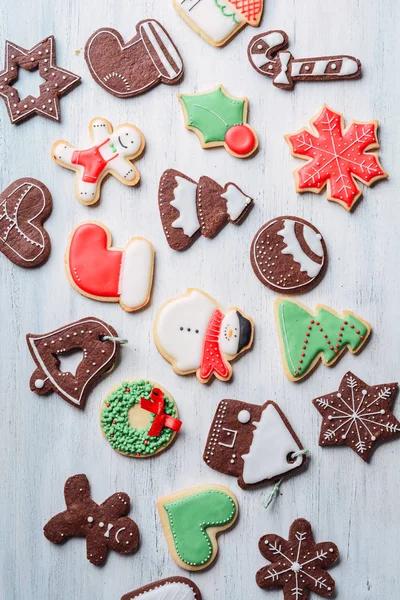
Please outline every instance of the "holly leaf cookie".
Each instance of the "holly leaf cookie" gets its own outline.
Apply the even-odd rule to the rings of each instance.
[[[121,98],[129,98],[146,92],[160,83],[171,85],[176,83],[183,77],[183,64],[182,59],[174,43],[165,28],[157,21],[153,19],[147,19],[136,24],[136,33],[132,39],[125,43],[119,32],[110,28],[102,28],[94,32],[88,40],[85,46],[85,59],[93,78],[101,87],[114,96]]]
[[[363,348],[371,332],[371,326],[366,322],[349,311],[344,311],[341,316],[330,308],[323,305],[317,305],[315,312],[311,312],[308,308],[298,302],[282,297],[275,302],[275,318],[279,335],[281,354],[286,376],[292,381],[299,381],[311,373],[321,360],[325,366],[332,366],[346,349],[353,354],[359,353]]]
[[[368,461],[374,448],[377,443],[400,433],[400,424],[391,411],[392,404],[398,392],[398,383],[389,383],[370,386],[351,372],[347,372],[342,379],[338,390],[329,394],[314,399],[313,403],[323,418],[319,440],[319,446],[347,445],[361,457],[364,461]]]
[[[50,238],[43,225],[44,221],[48,218],[52,210],[52,197],[47,187],[40,181],[30,178],[21,178],[9,185],[0,195],[0,251],[16,265],[27,268],[35,267],[45,263],[49,256],[51,247]]]
[[[177,577],[169,577],[144,586],[122,596],[121,600],[133,600],[138,597],[142,600],[203,600],[199,588],[190,580],[183,577],[175,576]]]
[[[301,467],[305,461],[304,448],[283,412],[275,402],[267,401],[263,406],[230,399],[219,402],[210,430],[203,455],[203,459],[208,466],[222,473],[237,477],[239,486],[243,489],[250,488],[280,477]]]
[[[100,505],[94,502],[90,494],[89,482],[85,474],[71,476],[66,482],[64,488],[65,501],[67,509],[51,518],[44,527],[44,535],[51,542],[57,544],[66,542],[71,537],[86,537],[87,559],[96,566],[102,565],[106,559],[109,550],[113,550],[121,554],[130,554],[136,551],[139,545],[140,537],[138,526],[131,518],[127,517],[130,510],[130,497],[125,493],[119,492],[112,495]]]
[[[9,41],[5,45],[5,63],[4,68],[0,73],[0,96],[4,99],[10,119],[12,124],[17,124],[28,118],[38,114],[55,121],[60,121],[61,115],[59,98],[70,91],[80,82],[81,77],[56,65],[56,42],[54,36],[49,36],[30,49],[26,49]],[[40,94],[36,96],[29,95],[21,99],[17,88],[13,85],[18,81],[18,73],[20,68],[29,71],[37,70],[44,81],[40,86]]]
[[[134,237],[130,239],[123,249],[112,247],[112,237],[110,231],[102,223],[91,221],[79,224],[74,230],[69,241],[65,257],[65,267],[68,278],[73,287],[81,294],[95,300],[106,302],[118,302],[123,309],[128,312],[136,311],[147,305],[150,299],[153,280],[154,262],[154,247],[147,239],[140,237]]]
[[[335,582],[326,569],[338,560],[339,553],[336,545],[331,542],[315,542],[310,523],[304,519],[296,519],[292,524],[289,531],[289,536],[287,540],[275,534],[268,534],[259,539],[259,550],[263,557],[272,564],[259,570],[256,575],[257,586],[264,589],[282,587],[284,600],[296,600],[307,599],[310,591],[323,597],[331,597],[335,591]]]
[[[183,109],[186,128],[195,132],[198,137],[203,148],[207,148],[223,146],[232,155],[238,158],[245,158],[251,156],[258,149],[258,139],[253,129],[247,124],[248,98],[236,98],[230,95],[223,86],[219,85],[214,89],[206,93],[190,94],[178,94]]]
[[[244,352],[251,348],[254,335],[254,326],[252,318],[245,316],[237,307],[229,308],[225,313],[215,300],[200,290],[192,288],[181,295],[166,302],[158,311],[153,328],[154,337],[157,348],[162,355],[172,366],[175,372],[180,375],[196,373],[197,379],[202,383],[207,383],[213,376],[222,381],[228,381],[232,375],[232,368],[230,362]]]
[[[233,493],[226,487],[212,484],[193,487],[162,498],[157,501],[158,510],[170,552],[174,560],[181,568],[191,571],[203,570],[215,560],[218,551],[217,536],[234,525],[238,515],[238,505],[237,500]]]
[[[351,211],[363,193],[357,181],[363,182],[366,186],[370,186],[379,180],[389,177],[383,170],[377,154],[369,151],[380,147],[377,137],[378,121],[362,122],[354,121],[345,129],[343,116],[324,105],[318,115],[311,120],[311,131],[304,127],[296,133],[285,136],[293,156],[307,161],[306,165],[298,168],[294,173],[297,193],[307,192],[320,193],[327,187],[327,198],[342,205],[347,211]]]

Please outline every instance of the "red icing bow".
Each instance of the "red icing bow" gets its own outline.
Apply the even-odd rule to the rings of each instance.
[[[164,408],[165,401],[163,392],[157,388],[153,388],[150,394],[151,401],[142,397],[140,400],[140,407],[147,411],[154,413],[156,416],[147,435],[151,437],[156,437],[160,435],[163,427],[166,427],[176,432],[180,430],[182,423],[181,421],[165,413]]]
[[[220,377],[225,378],[229,376],[229,367],[222,354],[219,345],[219,335],[224,314],[216,308],[208,324],[204,342],[200,368],[200,378],[207,381],[213,373],[217,373]]]

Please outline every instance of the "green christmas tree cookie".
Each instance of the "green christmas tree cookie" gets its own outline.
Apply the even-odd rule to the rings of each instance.
[[[298,302],[283,298],[276,301],[275,306],[275,317],[279,333],[282,358],[286,375],[291,381],[299,381],[311,372],[317,365],[320,359],[327,366],[333,365],[347,348],[353,355],[361,351],[371,331],[370,325],[349,311],[344,311],[342,317],[327,306],[317,305],[315,314]]]

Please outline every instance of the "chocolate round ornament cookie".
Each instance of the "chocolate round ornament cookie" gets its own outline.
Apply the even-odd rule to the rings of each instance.
[[[297,217],[285,216],[270,220],[260,228],[252,242],[250,254],[252,268],[260,281],[274,291],[289,294],[301,294],[316,286],[322,279],[326,271],[328,260],[327,250],[325,242],[317,228],[307,221]]]

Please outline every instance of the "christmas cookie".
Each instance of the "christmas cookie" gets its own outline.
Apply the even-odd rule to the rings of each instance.
[[[285,138],[289,145],[292,156],[306,160],[306,164],[294,172],[297,193],[307,192],[320,193],[327,187],[327,198],[342,205],[348,211],[352,211],[362,194],[358,181],[370,186],[377,181],[389,177],[383,170],[379,161],[378,154],[369,151],[380,147],[377,137],[378,121],[363,122],[353,121],[345,130],[343,116],[324,105],[318,115],[311,120],[311,131],[305,127],[293,134],[286,135]]]
[[[355,79],[361,75],[361,64],[359,60],[351,56],[345,55],[325,56],[313,58],[295,59],[288,50],[289,42],[287,34],[280,30],[271,30],[253,37],[248,46],[248,57],[251,64],[257,72],[271,78],[275,86],[282,89],[292,90],[297,81],[329,81]]]
[[[131,518],[127,517],[130,510],[130,498],[126,493],[120,492],[114,494],[99,505],[91,499],[89,482],[85,474],[71,476],[66,482],[64,489],[65,502],[67,509],[50,519],[44,528],[44,535],[50,541],[56,544],[63,543],[71,537],[86,537],[87,559],[96,566],[102,565],[106,559],[109,550],[113,550],[121,554],[130,554],[136,551],[139,545],[140,537],[138,526]]]
[[[214,376],[223,381],[229,380],[232,375],[232,368],[230,362],[253,345],[254,325],[252,319],[246,316],[238,309],[234,307],[224,312],[215,300],[201,290],[190,288],[185,293],[166,302],[160,309],[157,314],[153,330],[155,342],[160,353],[172,366],[175,372],[180,375],[195,373],[200,383],[206,383]]]
[[[200,235],[210,238],[215,237],[227,223],[240,224],[247,216],[253,205],[253,199],[249,197],[235,184],[231,182],[222,187],[215,180],[203,175],[197,183],[184,174],[173,169],[167,169],[161,176],[158,195],[159,209],[164,232],[168,243],[171,248],[177,250],[184,250],[192,245]]]
[[[132,237],[122,250],[112,247],[112,237],[110,231],[99,222],[89,221],[80,224],[73,230],[65,256],[65,268],[69,279],[72,285],[79,293],[92,299],[107,302],[119,302],[121,307],[129,313],[143,308],[149,301],[152,287],[154,263],[154,249],[152,244],[143,237]]]
[[[30,49],[26,49],[6,40],[5,47],[5,63],[4,68],[0,73],[0,96],[4,99],[10,119],[12,124],[16,124],[37,114],[59,122],[61,117],[60,108],[60,97],[68,92],[80,82],[80,77],[56,65],[56,52],[54,36],[49,36]],[[44,81],[40,86],[40,94],[36,96],[29,95],[24,98],[20,97],[18,90],[13,84],[17,82],[20,68],[29,71],[38,70],[41,77]]]
[[[177,565],[184,569],[191,571],[198,571],[206,568],[215,560],[218,550],[217,536],[222,532],[232,527],[238,515],[238,505],[236,497],[229,489],[223,486],[210,484],[193,487],[159,499],[157,503],[159,513],[170,552]]]
[[[236,98],[230,95],[223,86],[220,85],[208,92],[195,94],[178,94],[184,113],[186,128],[195,132],[200,141],[202,148],[209,148],[222,146],[233,156],[240,158],[250,157],[258,149],[258,138],[253,129],[247,124],[248,98]]]
[[[108,28],[102,28],[94,32],[88,40],[85,47],[85,60],[94,79],[103,89],[115,96],[121,98],[133,97],[149,90],[160,83],[164,83],[169,85],[177,83],[183,75],[183,64],[182,59],[176,47],[168,33],[160,23],[152,18],[137,23],[135,36],[125,43],[120,33],[114,29]]]
[[[265,535],[259,541],[259,550],[263,557],[272,564],[259,570],[256,575],[256,582],[259,587],[265,589],[283,587],[283,600],[294,600],[307,599],[310,591],[323,597],[331,597],[335,591],[335,582],[326,569],[338,560],[339,553],[336,545],[331,542],[315,542],[310,523],[304,519],[296,519],[290,527],[288,540],[274,534]]]
[[[204,451],[203,458],[207,465],[219,472],[237,477],[239,486],[244,489],[258,485],[280,477],[289,472],[299,468],[303,464],[305,457],[301,443],[284,414],[275,402],[269,401],[262,406],[235,400],[222,400],[219,404],[214,417]]]
[[[30,389],[40,395],[46,394],[52,391],[71,404],[79,408],[83,408],[90,390],[102,376],[112,371],[117,361],[120,348],[120,341],[114,328],[99,319],[92,317],[87,317],[46,334],[27,334],[26,339],[28,347],[32,357],[36,364],[36,369],[30,378]],[[75,350],[82,350],[83,357],[74,374],[60,370],[60,357]]]
[[[310,290],[320,282],[326,271],[328,261],[326,244],[318,230],[309,222],[297,217],[286,216],[272,219],[261,227],[253,240],[250,253],[251,264],[254,272],[261,282],[272,290],[289,294],[299,294]]]
[[[222,46],[228,42],[235,34],[247,24],[254,26],[258,26],[263,12],[263,0],[173,0],[174,7],[187,24],[206,41],[212,45],[217,47]]]
[[[23,178],[15,181],[0,193],[0,251],[16,265],[27,268],[38,266],[46,262],[50,253],[51,245],[49,236],[43,225],[44,221],[48,218],[52,210],[52,197],[47,187],[40,181],[30,178]]]
[[[312,401],[314,405],[323,417],[319,441],[319,446],[347,445],[359,455],[363,460],[368,461],[376,444],[400,433],[400,424],[391,411],[392,404],[398,392],[398,383],[390,383],[371,386],[367,384],[352,373],[348,371],[342,379],[338,390],[329,394],[320,396]]]
[[[133,600],[136,598],[140,597],[140,600],[203,600],[199,588],[190,580],[183,577],[176,576],[163,579],[150,584],[146,585],[123,596],[120,600]]]
[[[352,354],[356,354],[362,350],[371,332],[371,326],[351,312],[346,310],[340,315],[330,308],[323,305],[317,305],[315,312],[311,311],[306,307],[298,302],[283,297],[275,302],[275,318],[279,335],[281,354],[286,376],[292,381],[299,381],[311,373],[321,360],[325,366],[333,366],[345,350],[349,350]]]
[[[182,424],[178,417],[178,411],[175,403],[171,395],[155,383],[145,380],[135,380],[133,381],[125,381],[111,391],[101,406],[101,426],[104,435],[116,451],[127,456],[140,458],[153,456],[168,448],[173,441]]]
[[[140,157],[145,147],[145,138],[138,128],[130,124],[121,124],[114,130],[110,122],[103,118],[95,118],[90,121],[89,128],[92,145],[88,148],[77,150],[68,142],[61,140],[56,141],[52,147],[51,154],[54,161],[61,166],[76,172],[75,185],[75,196],[82,204],[89,205],[96,203],[100,198],[101,186],[105,177],[112,175],[125,185],[132,186],[136,185],[140,179],[140,173],[132,161]]]

